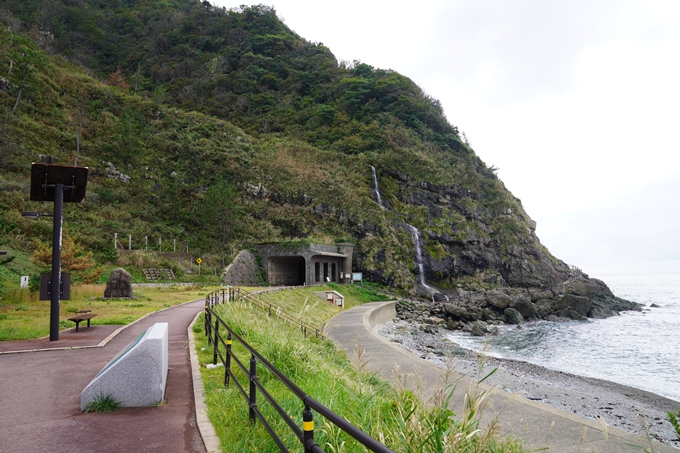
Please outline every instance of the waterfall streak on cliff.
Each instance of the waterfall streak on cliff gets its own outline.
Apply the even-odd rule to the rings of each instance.
[[[420,235],[418,229],[413,226],[409,224],[404,223],[404,226],[410,231],[412,240],[414,245],[416,262],[416,268],[417,266],[420,282],[421,284],[426,286],[424,275],[422,259],[422,251],[420,245]]]
[[[415,227],[406,223],[400,223],[404,228],[409,231],[414,245],[416,262],[415,260],[418,280],[421,285],[428,290],[434,299],[434,294],[438,292],[437,290],[426,283],[425,278],[421,241],[420,237],[421,237],[419,230]],[[373,186],[373,190],[378,204],[383,210],[387,210],[383,203],[380,193],[378,183],[375,167],[371,166]],[[448,302],[448,297],[446,297],[446,298]]]
[[[381,209],[386,210],[385,206],[384,206],[378,187],[378,183],[377,178],[376,171],[374,166],[371,166],[373,184],[374,186],[374,190],[373,190],[375,194],[377,202],[381,208]]]
[[[419,230],[415,227],[407,223],[403,223],[404,227],[410,231],[412,240],[414,245],[416,262],[415,262],[418,273],[419,282],[423,286],[433,294],[437,292],[437,290],[426,283],[425,278],[424,267],[422,255],[422,248],[420,244],[420,240],[421,236]]]

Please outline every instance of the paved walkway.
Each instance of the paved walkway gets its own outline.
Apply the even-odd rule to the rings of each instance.
[[[651,447],[646,438],[630,434],[609,426],[605,434],[602,424],[527,399],[518,395],[512,396],[504,392],[494,392],[490,399],[490,406],[484,411],[486,423],[497,415],[503,434],[510,433],[523,440],[529,449],[539,449],[548,447],[549,451],[564,452],[632,452],[639,453],[644,450],[633,445]],[[419,380],[412,377],[417,375],[421,381],[420,387],[431,393],[435,389],[442,374],[442,369],[409,352],[402,347],[387,340],[376,333],[377,327],[389,323],[396,315],[395,302],[377,302],[358,306],[337,315],[326,324],[324,331],[339,347],[347,351],[349,357],[353,357],[358,337],[365,352],[364,360],[369,357],[367,368],[377,372],[387,380],[396,380],[395,366],[399,368],[402,374],[409,374],[408,387],[417,390]],[[460,414],[465,390],[472,384],[470,380],[461,379],[453,399],[453,410]],[[655,452],[678,452],[678,449],[654,441],[653,446]],[[483,385],[482,390],[489,388]]]
[[[205,452],[204,446],[196,424],[187,328],[198,312],[203,309],[205,302],[201,299],[151,314],[119,330],[120,326],[106,326],[94,325],[83,328],[76,334],[73,329],[60,333],[60,340],[54,343],[44,339],[0,343],[0,452],[50,452]],[[80,411],[80,393],[104,366],[131,341],[156,322],[167,322],[169,326],[169,369],[164,404],[157,408],[124,408],[111,413],[84,413]],[[15,352],[20,350],[33,350],[36,352]]]

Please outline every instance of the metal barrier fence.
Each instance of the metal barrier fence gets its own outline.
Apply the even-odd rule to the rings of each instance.
[[[370,451],[378,453],[394,453],[394,452],[361,430],[308,395],[231,329],[213,310],[216,295],[206,297],[205,314],[205,333],[209,343],[213,348],[213,364],[217,365],[218,358],[224,367],[224,386],[228,387],[232,381],[249,405],[249,416],[251,423],[258,418],[282,452],[290,452],[279,436],[260,410],[257,403],[258,393],[265,397],[279,416],[288,426],[303,446],[305,453],[324,453],[324,450],[314,441],[314,431],[313,410],[363,445]],[[258,380],[257,367],[258,362],[268,370],[293,394],[305,405],[302,413],[303,423],[302,430]],[[235,354],[231,344],[235,340],[250,353],[250,359],[247,367]],[[249,391],[238,380],[232,370],[232,361],[248,377]],[[224,302],[224,297],[236,297],[237,293],[235,289],[233,293],[226,292],[219,295]],[[221,332],[227,332],[226,340]]]
[[[287,313],[279,308],[258,298],[256,294],[251,293],[236,287],[228,287],[209,293],[206,297],[206,305],[214,306],[214,305],[230,301],[240,300],[249,302],[253,305],[266,311],[270,317],[275,316],[287,324],[300,330],[306,339],[308,333],[313,333],[316,338],[326,339],[320,328],[309,325],[297,317]]]

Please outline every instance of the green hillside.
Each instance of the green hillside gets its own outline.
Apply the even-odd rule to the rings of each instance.
[[[274,10],[263,5],[227,10],[199,1],[7,0],[0,11],[0,247],[10,251],[0,271],[0,283],[18,285],[18,276],[38,271],[30,258],[37,241],[50,242],[51,223],[21,219],[20,210],[50,211],[52,206],[28,201],[29,166],[43,155],[55,156],[60,164],[89,166],[90,178],[85,202],[65,207],[65,231],[101,264],[116,264],[112,235],[133,236],[133,247],[140,249],[146,236],[152,249],[158,242],[187,244],[193,256],[210,256],[209,266],[229,262],[239,250],[260,242],[302,240],[324,242],[351,241],[357,244],[354,269],[363,271],[368,279],[413,293],[416,284],[413,243],[399,222],[416,225],[423,234],[427,280],[445,289],[463,283],[489,286],[501,281],[512,286],[549,286],[567,279],[568,266],[552,257],[536,238],[530,218],[494,174],[459,137],[457,129],[446,121],[441,106],[405,76],[362,63],[338,62],[327,47],[301,39],[278,18]],[[371,192],[371,165],[377,169],[381,193],[394,212],[380,210]]]

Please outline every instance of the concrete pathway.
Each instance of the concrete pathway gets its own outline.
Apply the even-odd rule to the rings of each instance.
[[[205,448],[196,424],[192,375],[188,345],[187,327],[204,307],[203,298],[151,314],[120,330],[116,327],[95,325],[83,328],[76,334],[71,330],[60,333],[60,341],[52,342],[42,339],[19,342],[0,342],[0,453],[33,452],[204,452]],[[80,393],[102,368],[131,341],[156,322],[167,322],[169,326],[169,369],[164,403],[158,408],[124,408],[111,413],[84,413],[80,411]],[[19,350],[32,350],[36,352],[15,352]]]
[[[494,391],[484,412],[485,416],[483,422],[487,423],[497,417],[503,434],[511,434],[523,440],[529,449],[536,450],[544,448],[558,452],[632,452],[639,453],[644,450],[640,446],[650,449],[650,442],[644,437],[633,435],[612,427],[607,427],[605,432],[602,424],[527,399],[519,395],[513,395],[500,391]],[[395,302],[376,302],[358,306],[337,315],[326,324],[324,331],[339,347],[347,351],[349,357],[354,357],[358,338],[365,351],[364,360],[368,359],[367,368],[378,372],[382,377],[396,382],[401,379],[399,375],[408,374],[407,386],[413,390],[424,389],[424,394],[428,399],[440,383],[443,369],[424,360],[377,334],[376,330],[396,317]],[[459,375],[459,381],[454,394],[452,410],[461,414],[463,398],[466,390],[476,383]],[[675,448],[653,441],[653,452],[679,452]],[[482,384],[479,389],[483,391],[490,388]]]

